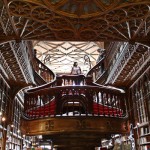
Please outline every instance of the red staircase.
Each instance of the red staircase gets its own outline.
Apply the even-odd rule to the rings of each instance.
[[[66,75],[56,76],[50,71],[46,67],[46,72],[50,74],[49,77],[42,76],[48,81],[51,81],[46,84],[30,89],[25,92],[23,117],[21,123],[21,129],[23,134],[30,135],[39,135],[41,134],[54,142],[54,145],[60,147],[68,145],[70,143],[69,147],[76,147],[76,145],[83,147],[85,146],[85,141],[87,141],[86,146],[94,147],[99,145],[100,140],[103,138],[110,138],[112,134],[125,134],[129,132],[128,121],[126,110],[126,95],[124,91],[120,89],[108,86],[98,85],[100,84],[93,83],[93,76],[75,75]],[[44,68],[44,64],[38,63],[37,73],[40,67]]]

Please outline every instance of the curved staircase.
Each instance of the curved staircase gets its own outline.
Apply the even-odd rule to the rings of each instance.
[[[94,83],[93,82],[93,76],[75,75],[63,75],[55,77],[53,73],[53,81],[43,85],[30,89],[26,91],[25,96],[24,110],[22,119],[21,124],[21,129],[23,134],[30,135],[43,135],[44,140],[50,140],[53,142],[53,146],[58,149],[93,149],[97,146],[100,146],[101,139],[105,138],[110,139],[112,134],[125,134],[129,132],[128,121],[126,110],[126,96],[124,91],[120,89],[108,86],[104,86]]]

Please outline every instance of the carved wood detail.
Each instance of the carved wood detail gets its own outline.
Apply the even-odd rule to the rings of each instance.
[[[114,68],[114,72],[109,81],[109,83],[115,84],[117,86],[127,86],[132,84],[138,77],[140,75],[139,72],[141,72],[142,68],[147,68],[150,62],[150,52],[149,47],[146,46],[142,44],[137,43],[133,45],[131,43],[126,50],[125,49],[123,55],[122,59],[119,60],[118,64],[114,64],[117,66],[115,70]]]
[[[126,119],[122,119],[116,118],[116,119],[103,117],[99,118],[95,117],[89,118],[91,117],[81,117],[71,118],[55,117],[57,118],[52,118],[33,120],[28,120],[22,119],[21,123],[21,127],[23,134],[30,135],[41,135],[39,134],[46,135],[64,134],[67,133],[76,133],[78,132],[87,134],[93,132],[95,132],[103,134],[108,133],[106,134],[121,133],[128,133],[129,131],[128,121]]]
[[[26,0],[26,1],[16,1],[10,1],[9,5],[9,11],[15,24],[16,29],[20,32],[19,39],[30,40],[28,39],[37,40],[69,40],[73,41],[74,40],[83,41],[87,40],[96,41],[137,41],[141,40],[144,42],[148,41],[149,27],[148,29],[149,19],[149,2],[147,1],[132,1],[131,3],[118,1],[114,1],[104,5],[104,2],[95,0],[91,3],[91,0],[81,1],[70,1],[68,0],[58,1],[55,3],[46,0],[44,1],[35,1],[31,2]],[[92,5],[94,7],[88,7]]]

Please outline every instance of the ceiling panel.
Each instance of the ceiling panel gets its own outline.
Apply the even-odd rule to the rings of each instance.
[[[100,42],[97,46],[97,43],[93,42],[55,42],[45,41],[35,42],[35,41],[32,43],[36,43],[34,47],[37,51],[37,57],[51,69],[56,73],[70,73],[71,69],[72,66],[74,62],[78,62],[78,63],[81,68],[83,73],[86,73],[89,68],[90,65],[87,61],[86,63],[84,57],[87,56],[90,58],[91,67],[92,66],[96,64],[96,61],[99,55],[98,49],[101,48],[103,49],[103,45],[102,43],[100,48]]]

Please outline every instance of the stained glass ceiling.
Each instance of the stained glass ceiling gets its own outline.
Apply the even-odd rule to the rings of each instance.
[[[90,64],[91,66],[91,67],[95,65],[99,55],[99,52],[97,51],[99,48],[103,49],[103,43],[97,42],[58,42],[40,41],[41,42],[34,41],[33,43],[34,47],[37,51],[37,57],[46,65],[52,70],[56,73],[70,73],[71,69],[72,66],[74,62],[78,62],[78,63],[81,68],[83,73],[86,73],[90,68]],[[86,58],[88,57],[90,61],[89,62],[85,61],[85,57]]]

